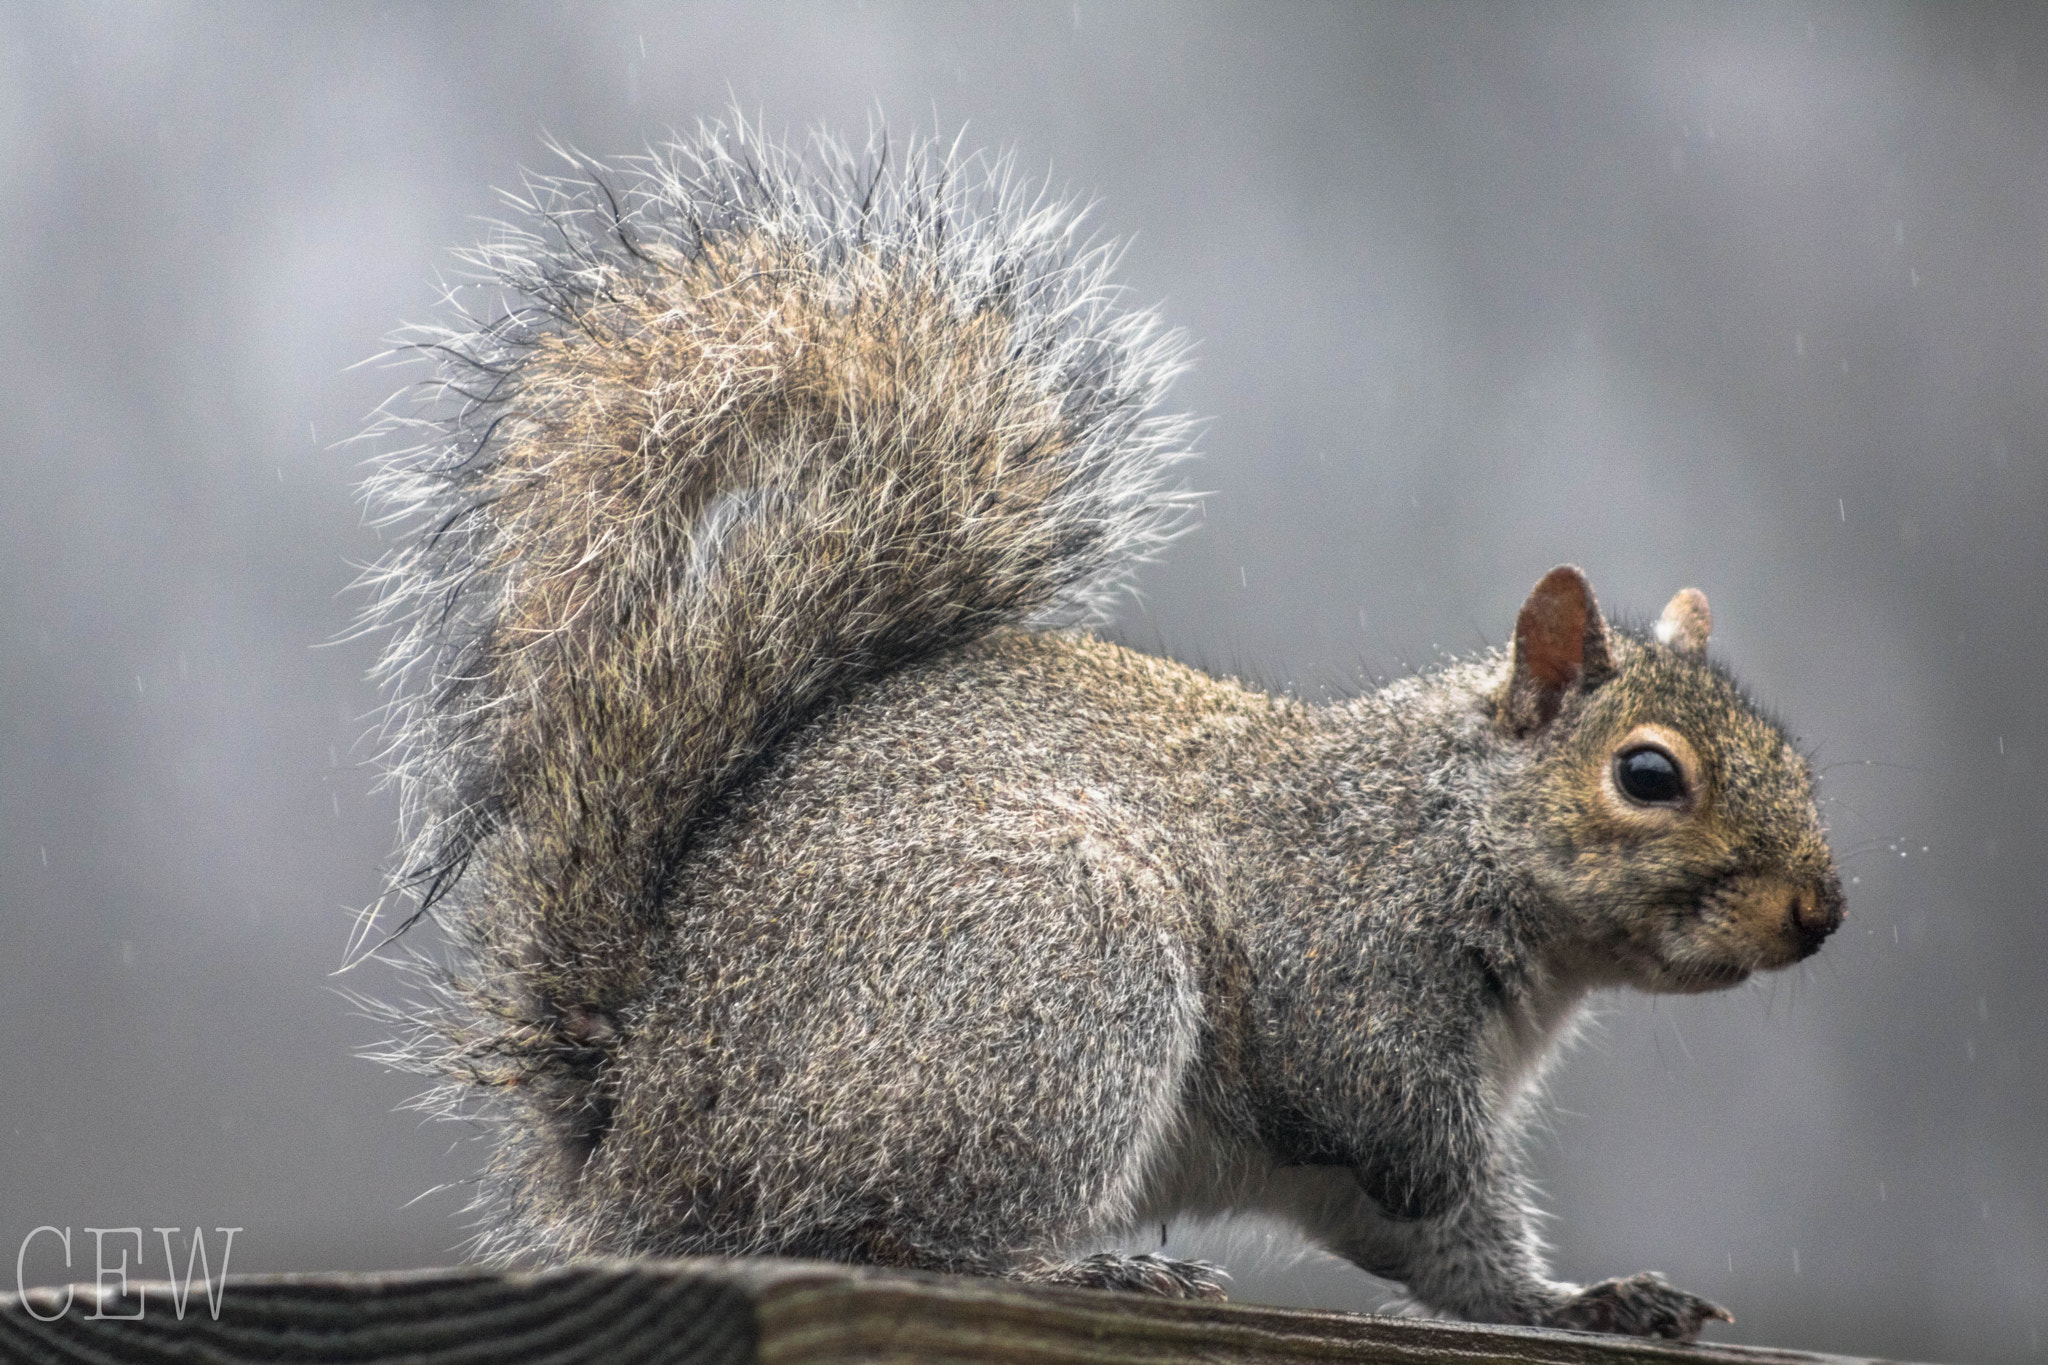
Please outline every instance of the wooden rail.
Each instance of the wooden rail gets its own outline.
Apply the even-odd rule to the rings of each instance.
[[[0,1362],[93,1362],[97,1365],[156,1365],[160,1362],[292,1362],[301,1365],[481,1365],[485,1362],[532,1362],[536,1365],[791,1365],[833,1362],[989,1362],[1037,1365],[1155,1365],[1182,1361],[1219,1365],[1340,1362],[1403,1365],[1849,1365],[1847,1358],[1740,1347],[1670,1344],[1572,1332],[1502,1328],[1159,1298],[783,1261],[592,1262],[533,1274],[457,1269],[396,1273],[234,1277],[220,1289],[217,1320],[201,1284],[192,1284],[180,1318],[170,1284],[146,1283],[98,1296],[89,1285],[0,1297]]]

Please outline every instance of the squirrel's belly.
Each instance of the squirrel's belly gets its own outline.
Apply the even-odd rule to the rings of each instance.
[[[1255,1147],[1225,1136],[1205,1116],[1184,1113],[1155,1153],[1147,1169],[1145,1184],[1135,1204],[1134,1222],[1140,1227],[1181,1217],[1208,1218],[1263,1207],[1274,1167],[1269,1155]]]
[[[1183,1218],[1202,1220],[1241,1215],[1263,1216],[1278,1220],[1325,1242],[1324,1230],[1375,1227],[1385,1221],[1349,1167],[1281,1165],[1259,1146],[1225,1137],[1209,1122],[1196,1117],[1180,1125],[1170,1150],[1162,1152],[1133,1221],[1137,1230]]]

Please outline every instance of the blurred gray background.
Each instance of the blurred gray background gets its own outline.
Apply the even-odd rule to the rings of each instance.
[[[436,278],[552,135],[596,154],[621,154],[737,103],[775,129],[956,128],[1099,202],[1095,226],[1133,239],[1123,276],[1201,343],[1177,401],[1205,415],[1206,527],[1149,572],[1120,638],[1280,686],[1334,690],[1504,637],[1528,585],[1555,561],[1584,564],[1609,608],[1648,614],[1686,583],[1711,595],[1720,650],[1820,753],[1854,917],[1812,964],[1718,998],[1618,999],[1557,1076],[1553,1120],[1537,1142],[1561,1273],[1583,1279],[1653,1267],[1738,1311],[1716,1338],[1946,1361],[2033,1360],[2048,1332],[2048,842],[2044,516],[2048,514],[2048,7],[1945,5],[1393,5],[1216,9],[1083,2],[1036,7],[0,5],[0,1257],[35,1226],[86,1226],[237,1225],[236,1270],[401,1266],[449,1260],[474,1144],[396,1110],[413,1084],[350,1057],[378,1034],[332,991],[352,909],[374,897],[394,818],[365,761],[368,642],[323,648],[361,603],[341,590],[379,547],[352,495],[363,449],[340,445],[405,375],[349,366],[434,309]],[[1243,1297],[1373,1308],[1385,1292],[1268,1228],[1174,1229],[1174,1245],[1230,1259]],[[30,1277],[70,1278],[44,1243]]]

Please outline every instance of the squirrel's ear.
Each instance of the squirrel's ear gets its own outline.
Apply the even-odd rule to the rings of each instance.
[[[1654,628],[1654,635],[1659,642],[1679,651],[1696,655],[1704,654],[1711,629],[1711,614],[1707,598],[1696,588],[1683,588],[1666,605]]]
[[[1518,613],[1501,722],[1512,734],[1527,735],[1540,730],[1556,716],[1568,690],[1596,685],[1612,672],[1606,627],[1586,578],[1576,567],[1565,565],[1553,569],[1538,582]]]

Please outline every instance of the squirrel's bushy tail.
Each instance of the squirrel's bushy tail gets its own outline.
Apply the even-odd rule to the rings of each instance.
[[[383,461],[367,486],[381,524],[401,529],[401,545],[372,572],[372,623],[393,633],[380,673],[391,694],[388,739],[406,827],[401,888],[447,932],[457,956],[401,1058],[453,1081],[436,1102],[459,1108],[479,1084],[514,1102],[513,1123],[602,1130],[601,1072],[617,1014],[644,994],[669,871],[708,805],[791,726],[840,690],[1005,625],[1077,622],[1099,612],[1127,569],[1168,536],[1186,504],[1167,485],[1189,427],[1154,410],[1185,349],[1150,313],[1120,308],[1108,248],[1077,241],[1074,206],[1028,195],[1007,168],[920,144],[893,166],[884,143],[858,156],[822,137],[802,156],[740,124],[572,178],[531,178],[513,204],[525,220],[468,255],[494,307],[400,339],[439,367],[422,401],[385,425],[426,430],[424,443]]]

